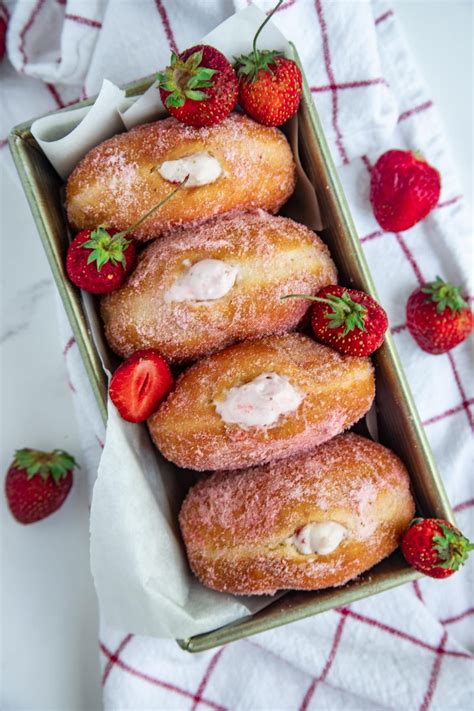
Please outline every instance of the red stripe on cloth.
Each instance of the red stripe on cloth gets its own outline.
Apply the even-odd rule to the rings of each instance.
[[[421,590],[419,583],[417,580],[413,582],[413,588],[416,596],[424,605],[425,603]]]
[[[109,658],[105,667],[104,670],[101,682],[103,687],[104,686],[113,667],[116,663],[118,659],[120,654],[123,650],[128,644],[134,636],[133,634],[127,634],[124,638],[113,654]]]
[[[317,93],[327,91],[333,91],[365,87],[376,85],[384,84],[386,83],[384,78],[381,77],[379,78],[349,82],[337,84],[332,84],[320,86],[316,86],[310,87],[311,92]]]
[[[471,412],[469,407],[467,395],[462,384],[457,366],[456,365],[453,355],[448,351],[447,355],[452,368],[455,379],[460,393],[462,398],[462,402],[470,427],[474,432],[474,420]]]
[[[166,10],[163,4],[162,0],[155,0],[155,4],[160,16],[170,47],[174,52],[178,53],[178,49],[169,20]]]
[[[195,710],[202,699],[202,695],[205,689],[211,675],[216,666],[219,659],[225,650],[225,647],[222,647],[211,659],[194,697],[194,702],[192,706],[191,711],[195,711]]]
[[[77,392],[76,388],[75,387],[69,378],[67,381],[68,386],[72,393],[76,394]]]
[[[398,638],[403,639],[423,648],[434,652],[438,651],[438,648],[409,634],[385,624],[379,621],[357,613],[347,608],[339,608],[335,611],[341,614],[349,616],[363,623],[384,631]],[[449,656],[470,659],[474,659],[474,654],[443,649],[442,654]]]
[[[0,139],[0,149],[4,147],[8,144],[8,138],[2,138],[4,139]]]
[[[458,513],[469,508],[474,505],[474,499],[470,499],[457,505],[452,510],[456,513]]]
[[[344,626],[347,620],[347,616],[343,616],[340,620],[336,629],[332,646],[324,667],[320,676],[314,679],[308,689],[299,708],[299,711],[306,711],[310,702],[313,697],[317,687],[320,682],[324,682],[331,668],[335,658],[340,642]]]
[[[420,707],[420,711],[427,711],[433,698],[439,676],[442,660],[442,656],[444,649],[444,645],[447,639],[447,632],[444,632],[439,645],[436,651],[436,657],[434,661],[426,693],[422,703]]]
[[[19,36],[20,40],[20,45],[19,49],[22,57],[23,62],[21,70],[22,72],[28,61],[25,49],[25,44],[26,36],[29,31],[33,25],[37,16],[41,9],[44,4],[45,0],[37,0],[37,1],[26,23],[22,29]]]
[[[436,207],[437,209],[447,207],[452,205],[455,204],[463,199],[463,195],[457,195],[452,198],[447,200],[443,202],[438,203]]]
[[[401,325],[391,328],[391,333],[393,334],[397,334],[407,329],[407,325],[405,324],[401,324]]]
[[[406,111],[401,113],[398,118],[398,123],[403,121],[410,117],[426,110],[433,106],[433,101],[429,100],[418,106]]]
[[[74,336],[71,336],[66,343],[63,350],[63,355],[65,356],[73,345],[76,343],[76,340]]]
[[[457,406],[453,407],[438,415],[432,417],[426,420],[421,423],[425,426],[432,424],[444,419],[457,413],[474,404],[474,399],[472,398],[464,402],[463,402]]]
[[[56,88],[53,84],[45,82],[45,85],[48,90],[52,96],[58,107],[59,108],[63,108],[66,106],[65,105],[60,96]]]
[[[365,236],[360,238],[360,242],[363,243],[367,241],[369,241],[375,238],[382,236],[384,232],[379,230],[374,232],[373,232]]]
[[[322,0],[315,0],[315,6],[317,15],[321,30],[323,46],[323,54],[326,71],[330,84],[335,86],[336,82],[332,67],[329,46],[328,34],[322,6]],[[332,123],[336,138],[336,144],[344,165],[349,163],[348,157],[342,142],[342,135],[338,123],[338,105],[337,90],[332,90]]]
[[[95,435],[95,437],[101,449],[104,449],[104,443],[101,438],[97,435]]]
[[[396,239],[400,247],[404,253],[407,259],[413,270],[418,282],[421,287],[425,282],[420,269],[411,251],[408,247],[403,236],[399,233],[394,233]]]
[[[10,13],[8,8],[6,4],[5,3],[0,1],[0,9],[3,11],[5,18],[7,21],[8,22],[10,18]]]
[[[360,157],[370,175],[371,172],[373,167],[369,159],[366,155],[364,155]]]
[[[375,20],[375,25],[377,25],[394,15],[394,11],[393,10],[389,10],[377,18]]]
[[[297,1],[298,0],[287,0],[289,1],[283,3],[277,10],[277,12],[287,9],[294,5]],[[273,10],[268,10],[266,14],[269,15],[272,11]],[[251,2],[246,3],[249,5],[250,3]]]
[[[125,663],[120,658],[116,658],[115,664],[124,671],[135,677],[154,685],[176,693],[187,698],[194,699],[194,694],[173,684],[159,679],[136,669]],[[200,702],[218,711],[228,711],[223,707],[209,700],[203,698]],[[100,641],[100,648],[104,655],[111,659],[113,655],[107,647]]]
[[[89,27],[98,29],[102,28],[102,23],[96,20],[95,20],[81,16],[75,14],[65,13],[64,18],[65,20],[69,20]]]
[[[441,624],[445,625],[455,623],[464,619],[468,616],[474,614],[474,607],[470,607],[472,608],[469,608],[463,612],[449,618],[444,619],[440,620]]]

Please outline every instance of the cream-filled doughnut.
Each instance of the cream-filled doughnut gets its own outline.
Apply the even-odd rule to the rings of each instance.
[[[389,449],[352,433],[337,437],[304,455],[264,466],[232,472],[218,472],[198,482],[189,492],[182,506],[179,520],[191,568],[204,585],[216,590],[237,594],[272,594],[281,589],[315,590],[344,584],[395,551],[414,514],[415,509],[409,486],[409,476],[403,464]]]
[[[371,406],[375,391],[373,369],[369,359],[342,355],[302,334],[293,333],[236,344],[216,353],[192,366],[179,377],[175,389],[147,423],[155,444],[165,457],[181,467],[200,470],[237,469],[284,458],[306,451],[344,431],[364,415]]]
[[[261,208],[275,213],[292,194],[295,184],[295,165],[290,147],[283,133],[277,129],[263,126],[238,113],[232,113],[224,121],[212,127],[196,128],[184,125],[172,117],[137,127],[128,132],[116,135],[91,150],[78,165],[68,179],[66,204],[69,221],[74,228],[93,228],[103,223],[112,228],[123,230],[135,223],[151,208],[170,193],[175,186],[189,176],[181,191],[150,216],[133,234],[137,239],[148,240],[161,235],[178,225],[198,224],[214,216],[244,209]]]
[[[302,299],[281,299],[284,295],[292,293],[314,293],[324,285],[336,282],[336,270],[326,247],[311,230],[287,218],[273,216],[260,210],[228,217],[214,219],[200,227],[180,229],[148,246],[141,255],[134,271],[121,288],[102,299],[101,310],[107,341],[118,354],[126,358],[139,348],[154,348],[171,361],[176,362],[196,359],[236,341],[287,331],[295,327],[308,309],[310,302]]]

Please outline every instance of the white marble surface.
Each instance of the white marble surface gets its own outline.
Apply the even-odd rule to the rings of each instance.
[[[47,520],[30,527],[23,527],[11,520],[1,496],[2,548],[2,708],[6,710],[93,711],[100,708],[100,688],[97,639],[97,607],[88,565],[88,507],[85,481],[79,471],[72,492],[62,509]],[[16,185],[14,176],[6,173],[1,180],[1,313],[0,336],[1,388],[1,469],[5,472],[14,449],[24,446],[67,449],[81,460],[77,429],[56,320],[54,287],[47,263],[24,197]],[[472,26],[473,6],[470,0],[395,0],[392,5],[403,21],[414,51],[443,117],[466,196],[472,200],[472,72]]]

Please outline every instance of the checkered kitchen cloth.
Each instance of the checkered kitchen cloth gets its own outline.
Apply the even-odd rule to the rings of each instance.
[[[336,0],[285,0],[275,17],[276,24],[298,46],[381,300],[389,314],[392,330],[426,430],[462,530],[473,537],[474,496],[471,483],[474,388],[469,364],[470,344],[465,343],[447,355],[431,356],[418,349],[406,329],[404,306],[412,289],[439,274],[469,289],[468,276],[470,233],[464,202],[448,155],[435,107],[415,68],[393,10],[377,0],[347,3]],[[102,625],[100,639],[105,709],[315,709],[466,709],[472,706],[474,637],[472,623],[473,561],[457,575],[442,583],[426,579],[334,611],[199,655],[183,653],[173,641],[140,637]],[[247,3],[243,0],[114,0],[23,0],[0,5],[0,10],[11,15],[8,50],[11,63],[4,61],[0,71],[6,99],[1,132],[4,137],[12,124],[67,104],[97,90],[104,75],[122,84],[165,64],[170,47],[183,49]],[[373,218],[368,199],[370,167],[385,149],[417,148],[441,171],[443,187],[439,205],[422,223],[403,233],[383,232]],[[92,472],[96,471],[103,434],[74,340],[63,318],[65,354],[79,412],[87,412],[83,459]],[[0,160],[11,169],[7,151],[1,151]]]

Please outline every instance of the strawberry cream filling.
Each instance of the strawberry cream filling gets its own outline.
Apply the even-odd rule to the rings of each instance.
[[[301,528],[292,536],[286,539],[285,543],[292,545],[297,549],[299,553],[306,555],[314,554],[325,555],[332,553],[347,536],[348,532],[346,528],[333,520],[319,523],[310,523]]]
[[[204,259],[192,265],[187,259],[183,263],[187,269],[171,286],[164,294],[164,302],[203,301],[210,301],[219,299],[226,295],[234,286],[238,273],[238,268],[221,260],[211,259]]]
[[[245,429],[252,427],[262,427],[274,425],[280,417],[296,410],[305,397],[289,382],[287,377],[272,373],[263,373],[253,380],[243,385],[234,387],[229,390],[224,400],[214,403],[217,412],[221,417],[223,421],[229,424],[236,424]]]
[[[172,183],[181,183],[188,175],[188,179],[182,188],[189,188],[196,187],[212,183],[218,179],[222,173],[222,169],[218,160],[206,152],[200,152],[174,160],[165,161],[159,166],[158,171],[165,180]]]

